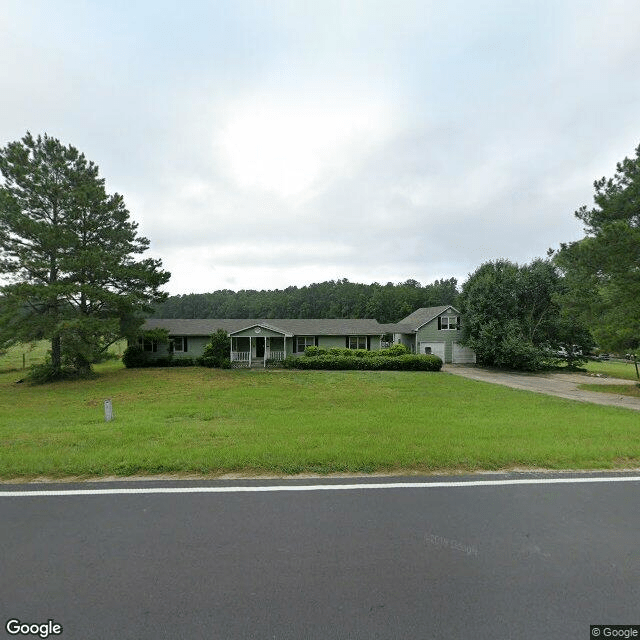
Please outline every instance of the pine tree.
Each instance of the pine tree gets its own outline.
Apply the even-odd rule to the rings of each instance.
[[[21,141],[12,142],[0,150],[0,170],[4,179],[0,189],[0,273],[6,283],[0,289],[3,302],[1,309],[0,342],[46,339],[51,342],[51,377],[60,377],[64,368],[84,373],[108,346],[124,336],[133,334],[156,303],[166,299],[160,288],[171,276],[161,269],[161,261],[149,258],[136,261],[133,256],[146,252],[150,240],[137,235],[137,224],[131,221],[121,194],[108,195],[97,166],[76,149],[46,135],[35,138],[28,132]]]

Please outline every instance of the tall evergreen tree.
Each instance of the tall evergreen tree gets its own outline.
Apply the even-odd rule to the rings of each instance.
[[[46,135],[35,138],[28,132],[25,137],[0,149],[0,171],[4,179],[0,189],[0,273],[6,283],[0,289],[3,302],[1,312],[0,341],[50,339],[52,378],[60,375],[64,366],[81,372],[90,369],[91,363],[114,342],[137,329],[146,313],[167,296],[159,291],[171,275],[161,269],[161,261],[149,258],[137,261],[133,258],[149,248],[149,239],[137,236],[137,224],[131,221],[122,197],[118,194],[108,195],[97,166],[76,149]]]
[[[626,158],[617,165],[616,175],[612,178],[602,178],[594,182],[594,208],[581,207],[574,213],[585,225],[586,237],[576,242],[562,245],[555,258],[570,284],[570,290],[564,301],[573,313],[581,316],[591,327],[601,347],[621,352],[640,349],[640,146],[637,146],[635,158]]]

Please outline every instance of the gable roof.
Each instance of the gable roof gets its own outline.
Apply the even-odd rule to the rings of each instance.
[[[398,324],[410,325],[414,331],[415,331],[443,313],[450,309],[454,311],[457,314],[461,313],[456,308],[451,305],[444,306],[438,306],[418,309],[408,316],[401,320]]]
[[[209,336],[218,329],[222,329],[231,334],[257,325],[274,330],[288,336],[297,335],[380,335],[387,332],[393,332],[395,325],[382,325],[374,319],[147,319],[142,328],[146,330],[161,328],[165,329],[172,335],[197,336]]]

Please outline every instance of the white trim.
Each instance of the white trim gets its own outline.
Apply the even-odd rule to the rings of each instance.
[[[424,354],[424,347],[428,346],[432,348],[431,355],[436,355],[441,358],[443,362],[445,362],[446,346],[446,342],[442,341],[427,340],[423,340],[419,342],[419,354]],[[440,353],[435,352],[434,348],[441,348],[442,352]]]
[[[250,329],[254,329],[258,327],[278,333],[284,336],[290,336],[292,335],[281,329],[264,323],[257,323],[229,333],[230,336],[246,331]]]

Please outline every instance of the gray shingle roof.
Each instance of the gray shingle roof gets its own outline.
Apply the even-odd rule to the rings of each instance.
[[[451,305],[445,305],[447,306],[442,306],[423,308],[418,309],[408,316],[402,319],[398,324],[410,325],[413,331],[417,330],[420,327],[429,322],[445,311],[451,309],[458,313],[460,312]]]
[[[258,324],[270,328],[288,335],[379,335],[389,332],[403,332],[397,330],[395,324],[380,324],[374,319],[148,319],[143,326],[144,330],[159,328],[167,329],[171,335],[199,336],[209,336],[218,329],[223,329],[229,333],[236,332]]]

